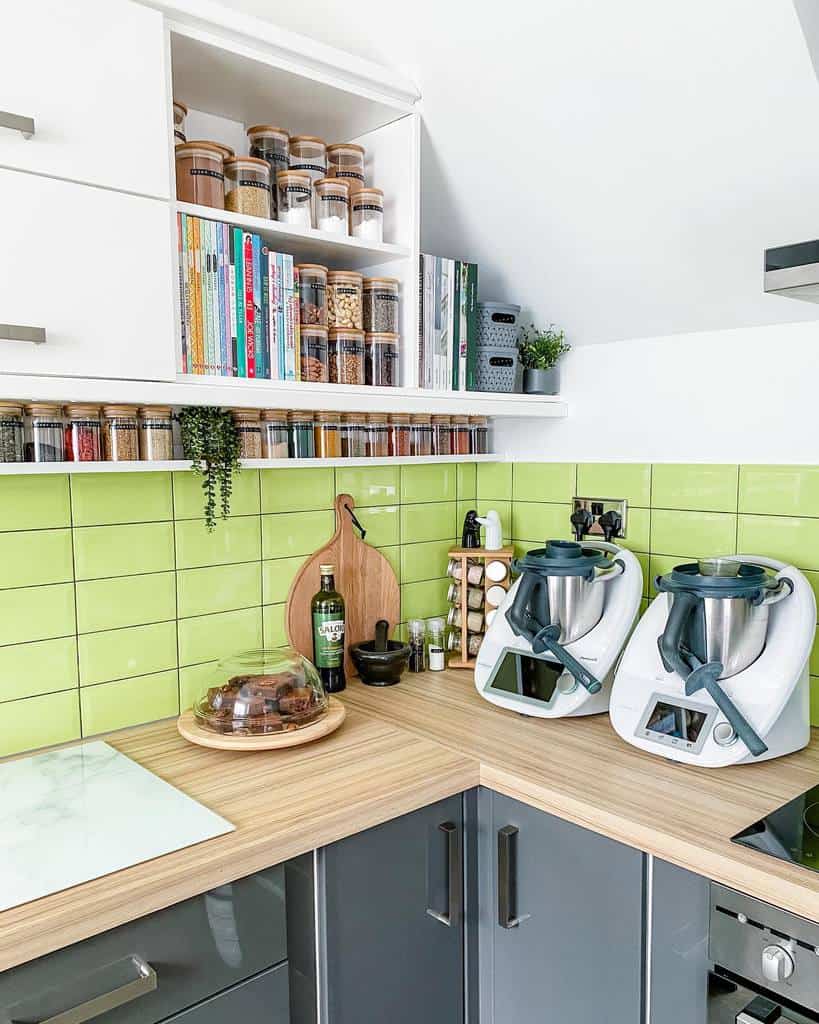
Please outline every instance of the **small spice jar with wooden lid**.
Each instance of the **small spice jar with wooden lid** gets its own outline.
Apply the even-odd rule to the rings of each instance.
[[[277,196],[277,219],[281,222],[303,228],[311,228],[313,224],[312,207],[312,185],[308,172],[295,170],[278,171],[276,180]]]
[[[139,446],[140,458],[144,461],[168,461],[173,459],[173,420],[171,406],[143,406],[139,412]]]
[[[336,458],[341,456],[341,424],[339,412],[322,411],[315,414],[314,425],[314,433],[315,455],[319,458]]]
[[[350,412],[342,415],[341,443],[341,451],[342,457],[357,458],[362,458],[367,456],[368,437],[369,433],[366,421],[366,414],[359,412]]]
[[[234,423],[239,437],[240,449],[239,456],[243,459],[262,459],[262,431],[259,409],[237,408],[231,411]]]
[[[316,226],[318,230],[333,234],[346,236],[349,232],[349,185],[345,180],[333,178],[321,178],[314,183],[314,200],[316,211]]]
[[[451,417],[451,454],[456,455],[469,455],[471,452],[471,432],[468,417],[461,415],[456,415]]]
[[[451,443],[451,418],[447,415],[437,414],[431,416],[431,422],[433,433],[433,454],[443,456],[447,456],[452,454]]]
[[[433,434],[430,414],[412,414],[410,418],[411,428],[410,436],[411,440],[411,456],[429,456],[433,454]]]
[[[328,329],[318,325],[302,326],[300,333],[300,380],[310,382],[329,382],[328,339]]]
[[[314,422],[314,412],[305,410],[293,410],[288,413],[287,419],[288,423],[288,452],[290,458],[303,459],[315,457]]]
[[[129,405],[107,405],[103,407],[104,416],[103,437],[103,448],[106,461],[118,462],[139,460],[138,420],[137,407]]]
[[[65,456],[67,461],[84,462],[102,460],[102,428],[100,406],[78,403],[72,403],[66,407],[67,421],[65,431]]]
[[[350,328],[331,328],[329,332],[328,348],[329,376],[330,383],[361,385],[365,384],[364,345],[364,332]]]
[[[287,412],[280,410],[264,409],[261,414],[262,432],[262,457],[266,459],[285,459],[289,457]]]
[[[363,284],[363,317],[364,329],[368,332],[391,333],[397,334],[399,330],[399,280],[394,278],[377,277],[375,278],[365,278]]]
[[[314,325],[327,326],[327,285],[328,269],[320,264],[297,264],[295,268],[299,273],[300,324],[309,326]]]
[[[328,322],[329,327],[342,327],[363,329],[362,305],[363,301],[363,275],[356,271],[329,271],[327,280]]]
[[[390,431],[389,456],[409,456],[411,452],[411,446],[410,435],[411,431],[410,420],[410,415],[405,413],[395,413],[389,417]]]
[[[367,453],[369,457],[384,458],[389,456],[389,418],[387,414],[381,413],[375,413],[367,415],[368,435],[368,446]]]
[[[7,463],[16,463],[24,461],[24,429],[23,408],[21,404],[2,400],[0,404],[0,462]]]
[[[220,144],[208,141],[188,141],[175,146],[177,197],[178,201],[218,208],[224,208],[224,160],[227,148]]]
[[[471,432],[471,454],[489,454],[489,433],[488,418],[485,416],[470,416],[469,421]]]
[[[225,209],[242,214],[269,219],[271,215],[271,178],[269,164],[264,160],[254,157],[240,156],[224,160],[225,192]]]
[[[365,155],[364,147],[353,143],[339,143],[326,146],[327,176],[349,180],[352,188],[365,185],[364,165]]]
[[[26,461],[38,463],[64,461],[64,426],[62,405],[54,403],[32,403],[25,408],[30,420],[29,440],[25,448]]]
[[[247,129],[250,156],[267,161],[270,171],[271,193],[271,208],[269,216],[276,218],[278,205],[277,201],[276,178],[278,171],[289,169],[289,134],[286,130],[274,125],[255,125]]]

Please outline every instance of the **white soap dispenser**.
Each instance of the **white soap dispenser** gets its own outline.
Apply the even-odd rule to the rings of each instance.
[[[498,550],[502,548],[502,529],[498,511],[489,509],[484,517],[476,517],[478,522],[485,528],[485,539],[484,548],[487,550]]]

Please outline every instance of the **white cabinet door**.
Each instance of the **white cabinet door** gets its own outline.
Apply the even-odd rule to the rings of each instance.
[[[155,380],[173,379],[175,345],[170,211],[166,202],[0,169],[0,324],[46,329],[46,343],[0,340],[0,372]]]
[[[163,15],[127,0],[25,0],[4,6],[0,28],[0,111],[34,120],[34,136],[26,140],[20,131],[0,127],[0,165],[160,197],[169,197],[170,179]]]

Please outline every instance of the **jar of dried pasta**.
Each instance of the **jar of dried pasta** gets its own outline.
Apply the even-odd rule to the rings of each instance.
[[[145,461],[167,461],[173,459],[173,423],[171,406],[148,406],[140,409],[139,417],[139,446],[141,459]]]
[[[241,459],[262,459],[262,431],[259,409],[237,408],[232,410],[232,416],[239,438],[240,449],[239,454]]]
[[[267,219],[271,218],[271,182],[270,167],[264,159],[242,156],[224,160],[225,190],[225,208],[230,211]]]
[[[329,271],[327,280],[328,324],[331,327],[342,327],[363,329],[363,275],[354,271]]]
[[[138,422],[137,407],[128,405],[107,405],[103,407],[104,416],[103,437],[104,458],[108,461],[116,462],[123,461],[135,461],[139,459]]]
[[[363,385],[365,381],[364,350],[364,332],[349,328],[333,328],[329,330],[328,349],[329,379],[331,383]]]
[[[316,325],[306,326],[302,324],[300,334],[300,376],[302,381],[313,382],[329,382],[328,342],[328,333],[327,328]]]

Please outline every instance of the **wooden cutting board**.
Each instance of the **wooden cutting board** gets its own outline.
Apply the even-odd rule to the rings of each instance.
[[[311,600],[320,587],[320,564],[333,563],[336,568],[335,578],[336,588],[344,598],[346,614],[345,672],[349,678],[357,674],[349,655],[349,649],[352,644],[373,638],[376,622],[382,618],[387,620],[391,631],[399,621],[400,607],[400,590],[394,570],[387,559],[377,550],[361,540],[350,515],[356,506],[350,494],[339,494],[336,498],[336,530],[332,538],[305,563],[293,581],[288,596],[286,611],[286,629],[289,643],[309,659],[313,659]]]

